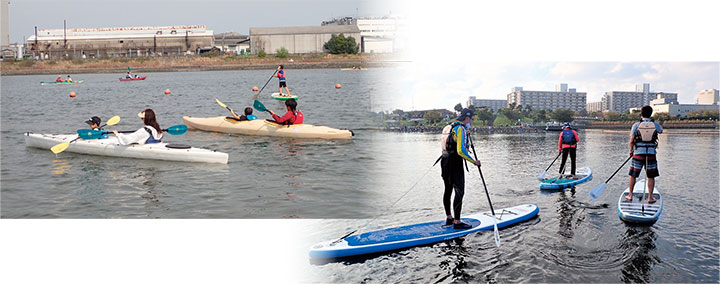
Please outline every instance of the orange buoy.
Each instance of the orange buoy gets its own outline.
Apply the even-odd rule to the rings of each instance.
[[[252,91],[258,91],[259,90],[257,86],[254,86],[252,89]]]
[[[335,87],[336,89],[340,89],[341,88],[341,84],[336,84]]]
[[[168,89],[167,89],[163,92],[167,95],[168,95],[172,92]]]
[[[72,98],[76,97],[76,93],[74,92],[70,92],[69,96]]]

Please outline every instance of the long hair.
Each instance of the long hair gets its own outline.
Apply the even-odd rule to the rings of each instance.
[[[161,129],[157,121],[156,122],[156,117],[154,111],[151,109],[146,109],[142,112],[144,112],[144,119],[143,117],[144,124],[152,127],[155,128],[159,136],[162,132]]]

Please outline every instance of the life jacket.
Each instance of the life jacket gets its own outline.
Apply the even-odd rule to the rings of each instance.
[[[562,131],[562,144],[569,145],[576,145],[577,143],[577,141],[573,132],[572,129],[568,128],[567,128]]]
[[[280,124],[283,125],[287,125],[302,124],[304,119],[303,116],[303,115],[299,110],[295,110],[294,112],[293,110],[294,119],[287,120]]]
[[[278,71],[278,75],[279,81],[285,81],[286,79],[285,72],[284,74],[284,69],[280,69],[282,70]]]
[[[441,145],[443,152],[443,156],[445,153],[450,154],[457,154],[457,143],[453,136],[453,129],[457,126],[463,124],[459,121],[455,121],[443,128],[442,135],[443,137],[441,141]]]
[[[636,147],[655,148],[657,147],[658,143],[657,141],[658,135],[654,121],[641,121],[634,136],[634,144]]]
[[[147,127],[151,127],[149,126],[145,126],[144,129],[149,133],[149,137],[146,141],[145,144],[160,143],[162,138],[162,136],[160,133],[160,137],[159,139],[155,139],[153,135],[153,132]]]

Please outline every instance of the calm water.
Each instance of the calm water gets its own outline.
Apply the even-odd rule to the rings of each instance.
[[[594,170],[594,180],[579,186],[575,191],[540,191],[535,177],[554,159],[558,133],[549,134],[497,135],[475,137],[478,154],[483,164],[483,172],[495,209],[533,202],[540,207],[539,218],[500,231],[502,245],[496,249],[491,232],[481,232],[457,240],[376,256],[350,259],[329,263],[307,263],[308,281],[353,282],[419,282],[423,283],[480,282],[717,282],[719,254],[718,171],[718,136],[661,135],[658,158],[661,175],[656,181],[666,200],[661,218],[653,227],[627,225],[618,219],[616,203],[621,191],[627,187],[627,166],[618,173],[597,201],[591,201],[588,196],[589,190],[605,181],[626,158],[627,136],[623,134],[610,134],[580,131],[581,141],[578,152],[578,167],[589,166]],[[381,218],[369,224],[366,220],[325,220],[303,233],[306,247],[326,239],[337,238],[357,228],[365,231],[393,226],[443,219],[441,167],[434,167],[426,176],[422,176],[437,158],[439,144],[437,135],[384,133],[376,137],[384,148],[375,150],[383,159],[374,165],[393,175],[383,175],[380,181],[385,192],[377,197],[386,207],[394,202],[418,180],[419,184],[393,207],[380,213]],[[463,211],[467,213],[490,210],[477,170],[466,174],[466,193]],[[557,161],[551,172],[560,167]]]
[[[360,218],[372,211],[370,203],[373,173],[366,170],[373,159],[369,114],[370,93],[384,82],[379,69],[360,72],[342,72],[337,69],[319,70],[288,70],[288,84],[292,92],[300,96],[299,107],[305,114],[305,123],[355,130],[356,135],[351,141],[336,141],[269,138],[191,131],[181,136],[165,135],[165,141],[185,144],[227,152],[231,156],[228,165],[199,164],[102,157],[64,152],[56,156],[47,150],[26,148],[23,133],[71,133],[88,126],[83,122],[95,114],[105,121],[114,114],[123,118],[115,128],[121,130],[136,130],[142,125],[136,114],[144,108],[154,108],[162,128],[182,123],[182,115],[203,116],[229,115],[227,111],[215,102],[215,97],[239,112],[252,103],[252,86],[263,87],[273,70],[206,72],[150,73],[145,81],[119,82],[120,74],[73,74],[75,80],[85,79],[85,83],[72,86],[40,86],[39,82],[55,80],[53,75],[2,76],[2,173],[1,180],[2,194],[1,213],[3,218],[320,218],[330,216],[341,218]],[[277,90],[277,79],[273,79],[263,92],[261,99],[268,108],[284,114],[284,105],[268,97]],[[71,91],[78,93],[76,99],[68,96]],[[172,95],[163,95],[165,89],[171,89]],[[334,89],[337,83],[343,84],[341,89]]]

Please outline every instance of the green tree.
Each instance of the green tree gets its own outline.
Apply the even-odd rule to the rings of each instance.
[[[287,58],[289,56],[289,52],[288,51],[285,47],[281,47],[281,48],[276,50],[277,57],[282,58]]]
[[[548,117],[547,118],[547,113],[545,109],[542,109],[535,111],[532,116],[533,121],[536,122],[546,122]]]
[[[523,116],[521,111],[509,108],[505,108],[500,110],[499,113],[506,117],[508,120],[517,122],[517,120],[522,118]]]
[[[671,118],[669,114],[670,113],[656,113],[652,115],[652,118],[657,121],[663,121],[670,120]]]
[[[266,56],[266,52],[264,50],[260,50],[258,53],[258,57],[260,58],[264,58]]]
[[[493,114],[492,110],[487,107],[483,107],[481,108],[476,108],[475,111],[475,119],[479,121],[485,121],[486,125],[492,125],[494,121],[496,116]]]
[[[459,104],[455,105],[454,110],[458,111],[456,112],[461,112],[463,108],[461,104],[462,103],[457,103]]]
[[[554,111],[549,115],[556,121],[561,122],[571,122],[573,119],[574,111],[573,111],[569,109],[558,109]]]
[[[442,115],[439,112],[435,111],[429,111],[424,113],[423,118],[427,121],[433,123],[440,121],[442,119]]]
[[[333,34],[328,42],[325,43],[323,47],[327,50],[332,54],[357,54],[359,50],[359,47],[354,37],[345,37],[342,33],[338,35]]]
[[[622,115],[619,113],[611,111],[610,111],[603,113],[603,116],[604,120],[609,121],[618,121],[622,119]]]

